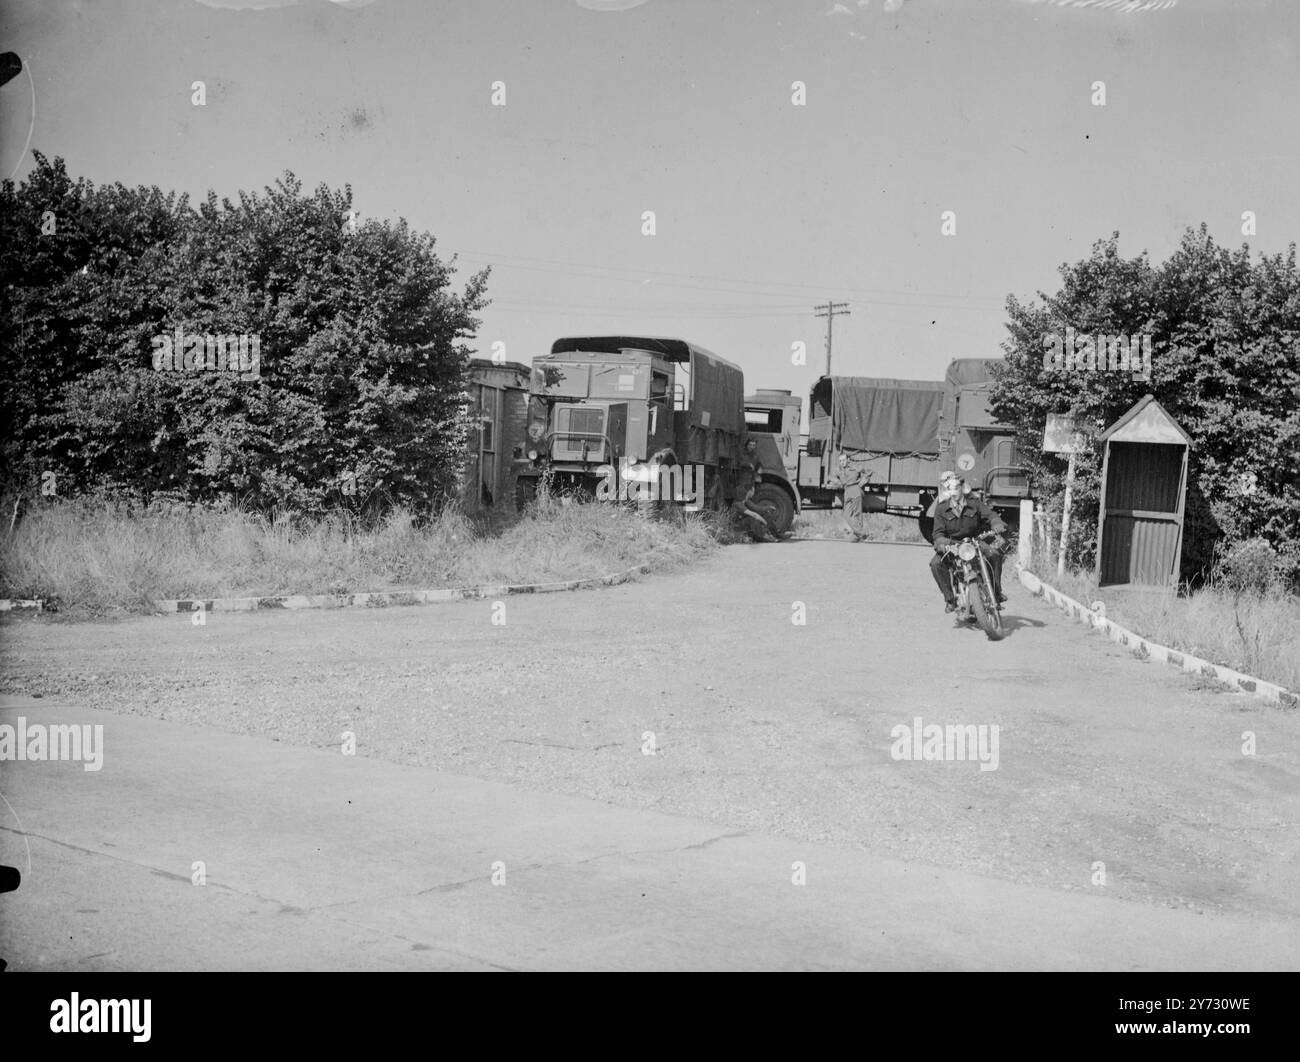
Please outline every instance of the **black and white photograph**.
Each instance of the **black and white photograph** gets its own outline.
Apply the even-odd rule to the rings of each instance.
[[[36,1000],[22,1020],[47,1038],[166,1043],[165,974],[273,975],[287,992],[304,973],[869,973],[872,993],[912,992],[897,975],[962,974],[928,989],[939,1001],[1005,973],[1027,992],[1098,974],[1105,1004],[1076,1001],[1057,1037],[1097,1045],[1166,1037],[1255,1044],[1282,1020],[1232,976],[1271,979],[1300,970],[1300,10],[1296,0],[6,0],[0,12],[0,969]],[[383,989],[423,997],[406,977]]]

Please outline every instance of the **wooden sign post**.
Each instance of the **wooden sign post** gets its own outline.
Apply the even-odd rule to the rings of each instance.
[[[1045,426],[1043,452],[1061,453],[1068,454],[1068,460],[1061,523],[1057,563],[1057,576],[1064,576],[1066,553],[1076,467],[1076,456],[1088,446],[1087,436],[1072,416],[1049,414]]]

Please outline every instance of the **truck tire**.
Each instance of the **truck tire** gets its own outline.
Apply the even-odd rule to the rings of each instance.
[[[774,533],[780,535],[787,534],[793,525],[795,513],[794,504],[785,491],[774,485],[765,483],[757,486],[750,502],[751,507],[763,516]]]

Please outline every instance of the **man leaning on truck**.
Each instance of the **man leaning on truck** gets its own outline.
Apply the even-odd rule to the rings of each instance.
[[[757,443],[752,438],[745,443],[744,456],[738,468],[736,494],[729,507],[733,520],[755,540],[762,542],[780,541],[764,516],[754,510],[751,503],[756,488],[762,477],[761,465],[757,456]]]

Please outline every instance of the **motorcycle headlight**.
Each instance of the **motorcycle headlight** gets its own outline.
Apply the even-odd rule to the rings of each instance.
[[[958,550],[958,554],[962,560],[970,561],[975,558],[977,551],[973,543],[967,541],[960,544]]]

